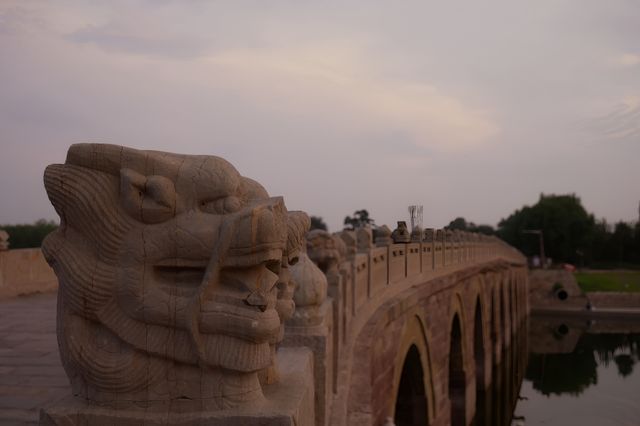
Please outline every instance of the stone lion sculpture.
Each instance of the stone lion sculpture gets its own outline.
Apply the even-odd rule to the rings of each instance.
[[[71,382],[73,394],[94,404],[131,409],[170,406],[173,411],[218,410],[257,400],[263,396],[258,373],[272,365],[274,346],[281,337],[282,315],[291,316],[291,301],[278,301],[277,281],[282,267],[295,260],[310,223],[303,212],[288,212],[281,197],[271,198],[260,184],[239,174],[231,164],[219,157],[182,155],[99,144],[78,144],[70,147],[65,164],[48,165],[44,177],[46,191],[60,218],[60,228],[45,239],[42,250],[59,279],[57,328],[62,361]],[[279,292],[290,298],[291,292]]]

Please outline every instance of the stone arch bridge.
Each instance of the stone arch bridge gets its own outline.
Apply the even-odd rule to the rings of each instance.
[[[329,238],[320,231],[312,231],[309,236],[308,253],[328,277],[332,317],[325,320],[325,331],[317,331],[325,340],[323,345],[314,347],[316,362],[316,424],[345,425],[411,425],[435,425],[500,424],[500,418],[508,417],[515,404],[515,393],[524,373],[522,364],[506,372],[515,382],[504,413],[492,411],[490,389],[499,374],[498,368],[528,316],[526,259],[517,251],[496,238],[458,232],[426,230],[422,241],[386,244],[378,238],[378,247],[373,244],[369,231],[361,230],[357,232],[344,231]],[[329,248],[337,237],[348,244],[345,258],[332,258]],[[286,331],[297,344],[301,341],[294,328]]]

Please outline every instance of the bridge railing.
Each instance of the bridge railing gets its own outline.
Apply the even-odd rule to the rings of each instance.
[[[328,343],[321,346],[326,349],[325,353],[315,352],[316,362],[326,366],[320,371],[321,377],[316,377],[316,393],[320,402],[317,408],[326,412],[318,418],[328,419],[331,400],[328,388],[336,392],[341,360],[351,358],[341,354],[345,350],[349,350],[354,339],[378,306],[410,286],[425,283],[433,279],[470,266],[500,259],[519,264],[526,264],[522,254],[496,237],[458,231],[426,229],[420,241],[396,243],[389,238],[374,241],[372,232],[343,231],[330,236],[324,231],[325,246],[310,241],[309,257],[322,268],[327,277],[331,308],[327,310],[330,316],[324,338]],[[327,253],[341,253],[333,261],[326,259]],[[320,234],[312,232],[309,236],[311,240]],[[327,250],[327,245],[335,250]]]
[[[341,291],[333,291],[334,303],[339,304],[341,300],[335,300],[336,296],[347,298],[350,303],[349,315],[343,314],[347,329],[350,321],[349,316],[356,316],[369,301],[378,296],[391,286],[400,286],[416,277],[437,273],[465,267],[476,263],[490,261],[500,258],[524,264],[524,258],[521,253],[498,238],[479,234],[438,229],[433,232],[426,231],[423,241],[404,243],[394,243],[376,247],[371,240],[365,241],[360,240],[371,233],[357,233],[357,238],[352,231],[344,231],[337,234],[347,245],[346,253],[353,252],[353,256],[346,256],[340,264],[343,281]],[[338,284],[329,282],[329,286]]]
[[[356,316],[359,310],[371,299],[377,296],[390,286],[401,286],[402,283],[417,277],[464,267],[480,262],[484,262],[500,258],[520,263],[524,262],[523,256],[516,250],[498,238],[477,234],[437,230],[434,239],[425,241],[404,243],[393,243],[380,247],[374,247],[371,241],[366,243],[349,238],[343,240],[355,242],[351,249],[357,252],[352,258],[346,257],[340,264],[340,270],[351,270],[351,273],[344,273],[344,291],[339,293],[351,293],[352,308],[351,315]],[[356,247],[371,247],[369,248],[358,252]],[[340,303],[337,299],[333,303]]]

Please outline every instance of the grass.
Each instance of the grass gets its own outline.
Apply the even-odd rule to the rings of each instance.
[[[640,292],[640,271],[593,271],[591,272],[579,272],[575,274],[576,279],[583,292],[603,291],[618,292]]]

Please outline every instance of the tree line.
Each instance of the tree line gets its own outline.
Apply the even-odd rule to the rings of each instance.
[[[0,229],[5,230],[9,235],[9,249],[30,248],[35,248],[40,247],[43,240],[49,233],[57,229],[58,225],[56,222],[41,219],[32,224],[0,225]]]
[[[457,218],[449,224],[448,228],[480,232],[496,235],[528,256],[540,255],[540,230],[542,237],[545,254],[557,263],[567,263],[595,268],[640,268],[640,222],[627,222],[621,221],[610,225],[605,219],[597,219],[583,207],[580,198],[574,194],[562,195],[549,195],[541,194],[536,204],[520,208],[499,222],[496,230],[487,225],[476,226],[472,223],[468,224],[463,218]]]
[[[455,218],[444,228],[454,230],[460,230],[497,236],[518,249],[527,256],[540,255],[540,236],[542,236],[545,255],[556,263],[570,263],[580,267],[588,267],[605,269],[616,268],[627,268],[640,269],[640,222],[628,222],[622,221],[612,224],[603,219],[598,219],[584,208],[579,197],[574,194],[552,195],[541,194],[535,205],[521,207],[499,222],[497,228],[486,224],[476,224],[461,217]],[[344,225],[347,230],[375,223],[366,209],[361,209],[344,218]],[[321,217],[312,217],[312,227],[327,229]]]
[[[609,224],[603,219],[597,219],[583,207],[580,198],[574,194],[562,195],[549,195],[541,194],[535,205],[522,207],[500,221],[497,228],[485,224],[477,225],[461,217],[452,220],[446,228],[481,233],[491,235],[496,235],[528,256],[540,254],[539,235],[530,231],[541,231],[546,255],[558,263],[564,262],[582,266],[597,268],[640,268],[640,222],[628,222],[620,221],[614,224]],[[10,236],[10,249],[39,247],[46,236],[58,227],[57,222],[40,219],[33,224],[0,225],[0,229],[6,230]],[[354,229],[362,226],[375,224],[368,211],[363,208],[344,218],[344,226],[348,229]],[[312,228],[327,229],[326,224],[321,217],[311,216]]]

